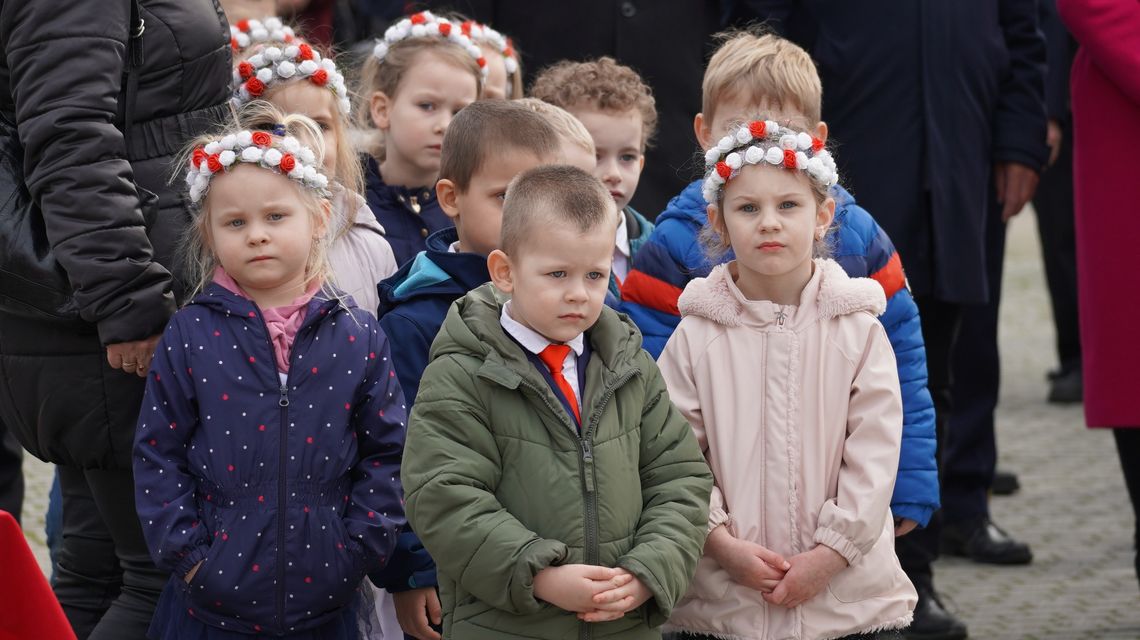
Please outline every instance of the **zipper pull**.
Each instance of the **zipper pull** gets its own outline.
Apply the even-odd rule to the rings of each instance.
[[[289,406],[288,389],[286,384],[282,384],[279,390],[280,394],[279,401],[279,406],[284,408]]]
[[[582,439],[581,444],[583,465],[583,476],[585,488],[587,493],[593,493],[595,490],[592,447],[588,439]]]
[[[780,307],[777,312],[776,316],[777,320],[777,326],[781,328],[783,327],[786,317],[786,313],[782,307]]]
[[[592,445],[590,443],[588,439],[582,439],[582,451],[583,461],[589,463],[593,461]]]

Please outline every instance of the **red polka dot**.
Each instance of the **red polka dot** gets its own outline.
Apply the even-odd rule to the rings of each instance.
[[[370,352],[369,354],[369,358],[371,359],[375,359],[376,356],[374,352]]]
[[[355,342],[356,338],[355,335],[350,335],[349,337],[349,341],[351,342]]]
[[[336,545],[336,548],[339,549],[343,549],[344,547],[342,543],[338,542]]]
[[[224,393],[223,393],[221,397],[223,401],[227,401],[229,398],[228,394]]]
[[[260,625],[256,624],[253,627],[255,631],[260,632],[262,629]]]
[[[312,579],[310,576],[306,576],[303,581],[307,584],[311,584],[312,583]]]
[[[172,430],[176,429],[177,426],[175,422],[171,422],[168,427]]]
[[[266,426],[264,424],[260,424],[258,428],[258,430],[263,432],[266,430]]]
[[[223,541],[227,541],[228,539],[228,534],[223,532],[221,535],[221,537]]]
[[[264,502],[264,497],[263,495],[259,495],[258,498],[258,502]]]
[[[396,375],[393,369],[391,372],[390,370],[389,377],[391,378],[395,378],[396,376]]]
[[[157,373],[155,373],[155,380],[157,381],[161,381],[161,376]]]
[[[259,572],[260,568],[259,564],[255,564],[253,565],[252,566],[252,571],[255,572]]]
[[[378,461],[373,461],[372,464],[373,467],[378,467],[380,466],[380,462]]]
[[[306,438],[306,443],[311,444],[313,443],[313,438],[314,437],[310,436]]]
[[[345,410],[350,410],[351,408],[351,404],[346,402],[344,406]]]
[[[370,519],[374,519],[375,515],[373,511],[369,511],[367,515],[368,518]]]
[[[303,510],[305,513],[309,513],[310,511],[309,507],[306,504],[304,507],[303,505]]]
[[[151,446],[155,446],[157,444],[155,439],[151,439],[149,442],[149,443]]]
[[[318,373],[318,368],[316,367],[312,367],[311,369],[311,373],[316,374]]]
[[[249,362],[253,363],[256,362],[254,355],[249,357]]]
[[[231,464],[227,466],[228,471],[233,472],[235,469],[234,465],[232,464]]]
[[[212,334],[216,337],[220,336],[220,331],[216,330]]]
[[[250,311],[248,315],[250,317],[256,317],[256,313],[252,311]]]

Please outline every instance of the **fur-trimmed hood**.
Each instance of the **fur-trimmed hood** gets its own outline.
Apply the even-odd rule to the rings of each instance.
[[[868,278],[850,278],[835,261],[827,259],[816,259],[812,276],[801,294],[800,304],[793,309],[766,301],[751,301],[744,297],[733,280],[734,262],[715,267],[707,277],[691,280],[677,303],[682,316],[692,315],[706,318],[724,326],[733,327],[749,324],[772,324],[782,316],[794,326],[817,319],[827,320],[840,316],[865,311],[877,316],[887,307],[884,291],[876,281]]]

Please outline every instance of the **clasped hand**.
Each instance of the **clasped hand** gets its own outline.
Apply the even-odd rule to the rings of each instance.
[[[536,597],[564,610],[577,613],[579,619],[588,622],[602,622],[620,619],[626,613],[644,604],[652,595],[640,580],[624,569],[578,564],[547,567],[535,575],[534,592]]]
[[[814,597],[823,590],[837,573],[847,566],[847,560],[836,551],[824,545],[819,545],[808,551],[786,559],[779,554],[756,543],[735,538],[723,527],[718,527],[709,536],[706,549],[728,573],[735,582],[760,592],[765,601],[772,605],[790,608],[798,606]]]

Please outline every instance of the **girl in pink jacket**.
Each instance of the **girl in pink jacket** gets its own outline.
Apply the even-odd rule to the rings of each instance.
[[[894,523],[889,507],[898,462],[902,423],[899,383],[891,345],[876,317],[886,306],[882,288],[871,279],[850,279],[836,262],[818,258],[836,208],[827,191],[838,179],[835,162],[817,138],[770,121],[753,121],[734,130],[707,153],[704,193],[710,215],[705,241],[711,253],[733,251],[735,259],[688,285],[678,303],[683,318],[659,360],[672,399],[691,423],[715,477],[705,551],[689,591],[670,617],[670,626],[687,638],[822,639],[853,637],[908,626],[917,597],[894,555]]]

